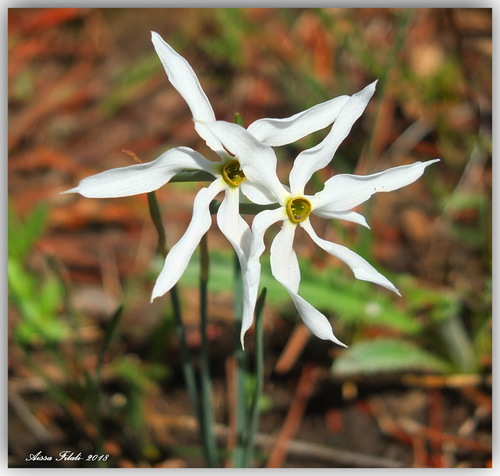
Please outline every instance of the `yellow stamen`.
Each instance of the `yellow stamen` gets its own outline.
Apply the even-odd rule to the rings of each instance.
[[[222,168],[222,175],[224,180],[229,186],[234,187],[238,187],[246,178],[242,170],[240,170],[240,164],[238,160],[233,160],[226,163]]]
[[[289,218],[292,223],[299,223],[305,220],[310,214],[312,210],[312,206],[309,200],[305,199],[307,198],[300,197],[289,199],[286,207],[287,213]]]

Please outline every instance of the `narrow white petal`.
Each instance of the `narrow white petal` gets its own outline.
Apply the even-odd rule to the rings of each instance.
[[[300,223],[315,243],[331,255],[336,257],[348,265],[351,269],[357,279],[372,282],[380,285],[392,291],[401,296],[400,293],[394,285],[363,258],[349,249],[345,247],[325,240],[318,237],[311,225],[309,220]]]
[[[388,192],[396,190],[412,183],[422,176],[426,167],[434,163],[439,161],[439,159],[435,159],[424,162],[416,162],[412,164],[395,167],[375,174],[363,176],[359,175],[343,174],[335,175],[325,182],[325,186],[323,190],[315,195],[314,199],[315,205],[315,213],[321,211],[325,213],[349,210],[368,200],[372,195],[378,192]]]
[[[304,323],[313,334],[317,337],[324,340],[329,340],[343,347],[348,347],[343,343],[334,335],[332,327],[328,319],[324,315],[298,294],[294,292],[286,286],[284,286],[287,290],[292,298],[299,314]]]
[[[215,121],[215,115],[212,107],[205,93],[202,88],[194,71],[186,59],[179,54],[155,32],[151,32],[153,45],[162,63],[169,80],[174,87],[181,95],[188,105],[192,113],[193,119],[206,122],[210,122]],[[209,147],[216,151],[223,151],[221,144],[202,126],[195,122],[195,128],[200,136],[204,139]]]
[[[281,229],[274,239],[271,246],[271,270],[274,277],[280,282],[295,293],[298,292],[300,281],[300,272],[298,260],[295,252],[293,248],[293,242],[297,224],[292,224],[289,220],[285,220]]]
[[[177,147],[166,152],[152,162],[111,169],[101,173],[83,179],[77,187],[62,193],[78,193],[89,198],[110,198],[130,196],[154,191],[164,185],[175,175],[185,169],[204,170],[213,174],[214,168],[214,163],[207,160],[200,154],[187,147]]]
[[[363,226],[367,228],[370,228],[364,216],[356,212],[352,211],[345,211],[333,212],[323,208],[315,208],[315,204],[312,202],[313,208],[313,213],[316,215],[326,219],[335,219],[352,222]]]
[[[285,288],[292,298],[299,314],[305,324],[314,335],[321,339],[331,341],[345,347],[345,345],[335,337],[331,325],[326,317],[298,294],[298,290],[300,282],[300,270],[296,254],[292,248],[295,230],[297,226],[285,220],[282,229],[276,236],[271,246],[271,268],[273,275]]]
[[[243,295],[243,311],[244,317],[242,318],[241,341],[243,349],[244,347],[244,334],[251,325],[253,320],[248,318],[248,313],[247,309],[251,306],[251,298],[258,293],[258,283],[249,272],[248,266],[250,249],[252,242],[252,235],[249,225],[239,216],[239,190],[236,188],[228,188],[225,193],[225,197],[217,213],[217,221],[220,229],[230,242],[235,250],[239,261],[242,275]]]
[[[276,173],[277,159],[274,150],[270,147],[260,142],[251,134],[245,129],[239,125],[222,121],[216,121],[216,122],[204,124],[218,139],[229,152],[236,157],[248,181],[259,185],[270,190],[282,205],[288,194],[279,181]]]
[[[251,327],[257,299],[260,280],[260,270],[261,272],[260,258],[265,248],[264,237],[265,233],[270,226],[280,220],[286,219],[286,211],[282,208],[272,210],[268,210],[261,212],[255,216],[252,225],[252,242],[245,272],[243,277],[245,285],[244,292],[244,302],[240,337],[243,348],[244,346],[244,337],[247,330]]]
[[[300,139],[313,132],[317,131],[326,127],[334,122],[339,114],[340,110],[350,97],[344,95],[316,105],[304,111],[298,113],[288,118],[280,119],[268,118],[260,119],[252,123],[247,129],[255,138],[264,143],[271,146],[279,146],[292,143]]]
[[[233,246],[239,258],[240,262],[244,261],[249,254],[251,242],[251,233],[250,228],[246,221],[239,215],[239,189],[228,187],[225,192],[225,196],[219,208],[217,215],[217,221],[219,228]]]
[[[354,123],[362,114],[374,92],[376,81],[359,92],[350,97],[348,101],[344,104],[337,118],[330,131],[323,141],[318,145],[299,154],[294,163],[290,176],[290,187],[294,195],[299,195],[303,194],[304,188],[314,172],[326,166],[332,159],[336,151],[341,143],[349,133]]]
[[[203,188],[197,193],[193,206],[193,213],[191,221],[186,231],[179,241],[172,247],[167,256],[162,270],[157,280],[152,293],[152,300],[168,292],[177,282],[184,272],[192,255],[200,241],[202,237],[210,227],[211,223],[211,217],[209,209],[210,203],[220,191],[224,190],[227,186],[221,177],[211,183],[209,187]]]
[[[252,202],[261,205],[266,205],[278,202],[273,193],[266,188],[261,185],[247,181],[244,181],[240,186],[242,193]]]

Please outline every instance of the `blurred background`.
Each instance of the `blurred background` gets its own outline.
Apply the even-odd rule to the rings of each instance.
[[[334,173],[368,174],[415,161],[441,158],[417,183],[390,194],[378,194],[360,208],[372,230],[337,222],[318,222],[318,233],[361,254],[401,289],[402,299],[375,285],[355,280],[350,270],[314,246],[305,234],[296,236],[302,274],[301,294],[330,318],[337,336],[350,347],[343,349],[310,336],[299,321],[293,302],[271,275],[265,252],[262,285],[269,289],[264,316],[265,373],[255,467],[491,467],[491,226],[492,10],[483,9],[68,9],[10,9],[8,16],[8,110],[9,466],[203,467],[205,462],[185,388],[168,295],[149,304],[151,291],[162,264],[145,196],[100,200],[60,194],[88,175],[135,163],[130,151],[146,163],[175,146],[189,146],[215,159],[195,132],[187,104],[169,83],[149,38],[154,29],[191,63],[219,119],[231,121],[239,111],[246,125],[261,117],[285,117],[341,94],[353,94],[378,78],[376,94],[329,166],[317,173],[310,185],[314,192]],[[232,309],[233,263],[232,249],[215,227],[209,232],[210,262],[209,332],[216,421],[221,449],[231,452],[233,353],[237,341]],[[157,192],[171,247],[189,224],[194,196],[201,184],[169,184]],[[198,259],[195,255],[179,286],[189,347],[196,356],[200,346],[198,326]],[[26,462],[29,454],[57,455],[61,450],[111,455],[106,462]],[[278,151],[282,181],[299,151],[317,144],[327,131],[320,131]],[[254,351],[252,331],[248,333],[246,354],[251,367]]]

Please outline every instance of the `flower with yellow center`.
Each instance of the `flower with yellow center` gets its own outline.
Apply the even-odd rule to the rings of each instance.
[[[214,177],[212,183],[198,192],[194,201],[192,219],[185,233],[170,251],[153,290],[152,299],[165,294],[174,286],[185,270],[194,251],[211,224],[210,203],[219,193],[224,192],[224,197],[217,213],[217,225],[233,246],[239,258],[242,269],[245,270],[251,242],[249,225],[239,215],[240,190],[250,201],[260,204],[271,204],[275,199],[269,190],[246,176],[238,156],[229,157],[219,139],[212,134],[207,126],[216,123],[215,115],[211,105],[189,63],[156,33],[152,31],[152,41],[170,82],[185,100],[192,113],[195,129],[200,136],[219,157],[217,162],[208,160],[197,152],[187,147],[176,147],[164,153],[152,162],[113,169],[82,179],[78,186],[64,193],[78,193],[89,198],[111,198],[135,195],[154,191],[170,181],[175,175],[184,170],[198,170],[207,172]],[[278,146],[291,143],[313,132],[331,125],[350,96],[340,96],[284,119],[261,119],[254,122],[247,129],[234,125],[239,130],[243,130],[256,140],[268,146]]]
[[[417,180],[423,173],[425,168],[439,159],[391,168],[383,172],[365,176],[343,174],[334,176],[327,180],[323,190],[312,196],[304,194],[305,186],[315,172],[324,167],[330,162],[341,142],[346,137],[355,121],[360,117],[375,90],[375,82],[349,99],[342,108],[330,132],[320,144],[299,154],[291,170],[288,189],[281,184],[276,174],[276,155],[270,147],[256,140],[253,136],[243,129],[222,121],[207,126],[213,135],[220,140],[226,149],[237,156],[247,178],[271,191],[280,206],[276,209],[262,211],[256,215],[252,224],[252,241],[247,263],[245,281],[248,286],[245,293],[241,340],[252,323],[260,278],[260,257],[264,250],[264,234],[271,225],[280,221],[284,223],[271,244],[271,269],[274,277],[286,288],[294,302],[298,312],[307,327],[318,337],[343,345],[335,336],[327,318],[299,295],[300,271],[297,257],[293,249],[294,234],[298,226],[302,227],[317,245],[349,266],[357,279],[369,281],[381,285],[394,292],[400,294],[394,285],[363,258],[346,247],[324,240],[317,235],[310,222],[310,214],[329,219],[335,218],[354,222],[368,227],[365,217],[351,210],[369,199],[375,192],[389,192],[405,186]]]

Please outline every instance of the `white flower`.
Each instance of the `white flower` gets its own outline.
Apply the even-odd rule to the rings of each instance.
[[[353,124],[361,115],[374,92],[376,83],[372,83],[347,101],[341,110],[330,132],[320,144],[299,154],[290,173],[289,188],[282,185],[276,174],[276,155],[270,147],[258,141],[246,131],[226,122],[219,121],[209,126],[210,130],[223,144],[226,149],[238,157],[248,179],[270,190],[280,206],[276,209],[263,211],[256,215],[252,224],[252,242],[246,269],[246,280],[247,285],[241,334],[241,341],[252,323],[260,276],[259,258],[265,248],[263,235],[272,224],[282,221],[283,225],[271,244],[271,268],[273,276],[286,288],[293,300],[299,314],[306,325],[317,337],[343,345],[335,336],[327,318],[298,294],[300,275],[298,260],[293,248],[293,241],[297,226],[302,227],[317,245],[349,266],[357,279],[369,281],[380,285],[400,295],[394,285],[359,255],[345,247],[325,240],[318,236],[311,225],[309,218],[310,213],[328,219],[335,218],[354,222],[368,227],[365,217],[351,210],[369,199],[375,192],[389,192],[405,186],[417,180],[423,173],[425,168],[439,159],[391,168],[383,172],[365,176],[342,174],[334,176],[327,180],[322,191],[312,196],[304,194],[305,185],[314,173],[328,164],[342,141],[348,134]]]
[[[207,126],[215,123],[215,116],[211,105],[189,63],[177,53],[156,33],[152,31],[152,41],[171,83],[186,101],[191,111],[197,132],[218,155],[220,160],[216,162],[208,160],[196,151],[186,147],[173,148],[151,162],[112,169],[82,180],[77,187],[62,193],[79,193],[85,197],[96,198],[122,197],[151,192],[166,184],[174,175],[186,169],[207,171],[216,178],[210,185],[200,190],[194,201],[192,219],[184,235],[170,250],[152,293],[152,299],[165,294],[174,286],[185,270],[191,257],[201,238],[211,225],[209,204],[220,192],[224,192],[224,198],[217,214],[217,222],[220,229],[236,250],[243,270],[246,269],[247,256],[250,250],[250,228],[239,214],[240,189],[251,201],[261,204],[272,203],[275,199],[267,188],[261,186],[261,182],[248,179],[241,169],[237,158],[229,157],[220,140],[212,134]],[[268,146],[277,146],[290,143],[331,124],[336,118],[349,96],[340,96],[285,119],[261,119],[248,126],[248,132],[240,126],[235,127]]]

